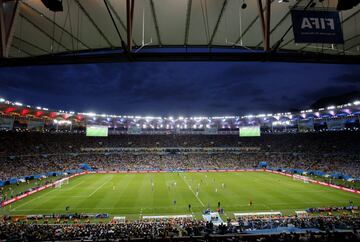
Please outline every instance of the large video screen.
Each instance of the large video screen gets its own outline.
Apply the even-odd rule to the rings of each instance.
[[[260,126],[243,126],[245,127],[240,127],[239,131],[240,135],[240,137],[259,137],[260,135]]]
[[[89,125],[87,126],[86,127],[86,136],[95,137],[107,137],[108,135],[108,128],[107,126],[95,125]]]

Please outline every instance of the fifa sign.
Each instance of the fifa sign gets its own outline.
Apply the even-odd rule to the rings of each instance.
[[[339,14],[339,12],[335,11],[324,11],[296,10],[291,10],[295,43],[318,43],[339,44],[343,44],[344,42],[342,29]]]
[[[332,30],[336,29],[335,28],[334,24],[334,20],[331,18],[303,18],[301,28],[302,30],[309,29],[313,29],[320,30],[318,29],[324,30],[328,28]]]

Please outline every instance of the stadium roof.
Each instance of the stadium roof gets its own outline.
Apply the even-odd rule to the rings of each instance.
[[[131,25],[131,0],[62,0],[63,11],[55,13],[46,8],[40,0],[2,0],[6,29],[6,49],[3,54],[8,57],[1,59],[2,66],[14,65],[108,62],[121,61],[140,61],[215,60],[234,60],[315,62],[336,63],[360,63],[360,4],[351,10],[341,11],[341,18],[345,41],[345,45],[315,44],[295,44],[294,39],[290,11],[293,7],[311,9],[311,3],[316,3],[315,8],[336,9],[337,0],[291,0],[287,1],[269,0],[271,12],[269,47],[278,51],[263,52],[263,30],[258,0],[135,0],[133,8],[133,21]],[[262,3],[263,10],[267,9],[266,0]],[[243,3],[247,4],[246,9],[242,8]],[[128,35],[131,43],[131,48],[128,44]],[[266,11],[263,11],[265,19],[266,23]]]

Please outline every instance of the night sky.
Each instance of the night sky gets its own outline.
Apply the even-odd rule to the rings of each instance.
[[[173,63],[131,63],[47,66],[12,68],[0,68],[0,96],[13,101],[17,101],[34,106],[40,106],[52,109],[82,112],[90,112],[125,115],[152,115],[156,116],[169,115],[229,115],[252,114],[267,112],[287,111],[292,108],[306,108],[320,97],[342,94],[351,91],[360,90],[360,65],[333,65],[313,64],[229,62],[221,63],[217,62],[207,63],[171,62]]]

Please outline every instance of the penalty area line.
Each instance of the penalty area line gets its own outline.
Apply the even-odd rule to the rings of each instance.
[[[113,178],[109,179],[102,184],[89,195],[88,197],[91,197],[93,195],[106,184],[112,179]]]
[[[45,190],[45,193],[42,194],[37,196],[34,196],[30,197],[32,196],[27,197],[31,199],[30,200],[23,203],[18,206],[15,207],[11,209],[11,211],[15,211],[22,207],[31,203],[34,202],[34,201],[44,197],[44,196],[49,194],[50,193],[57,190],[55,189],[57,188],[52,188],[53,187],[47,189],[49,189],[49,190]],[[34,195],[36,194],[31,194]],[[51,188],[52,190],[50,190]]]

